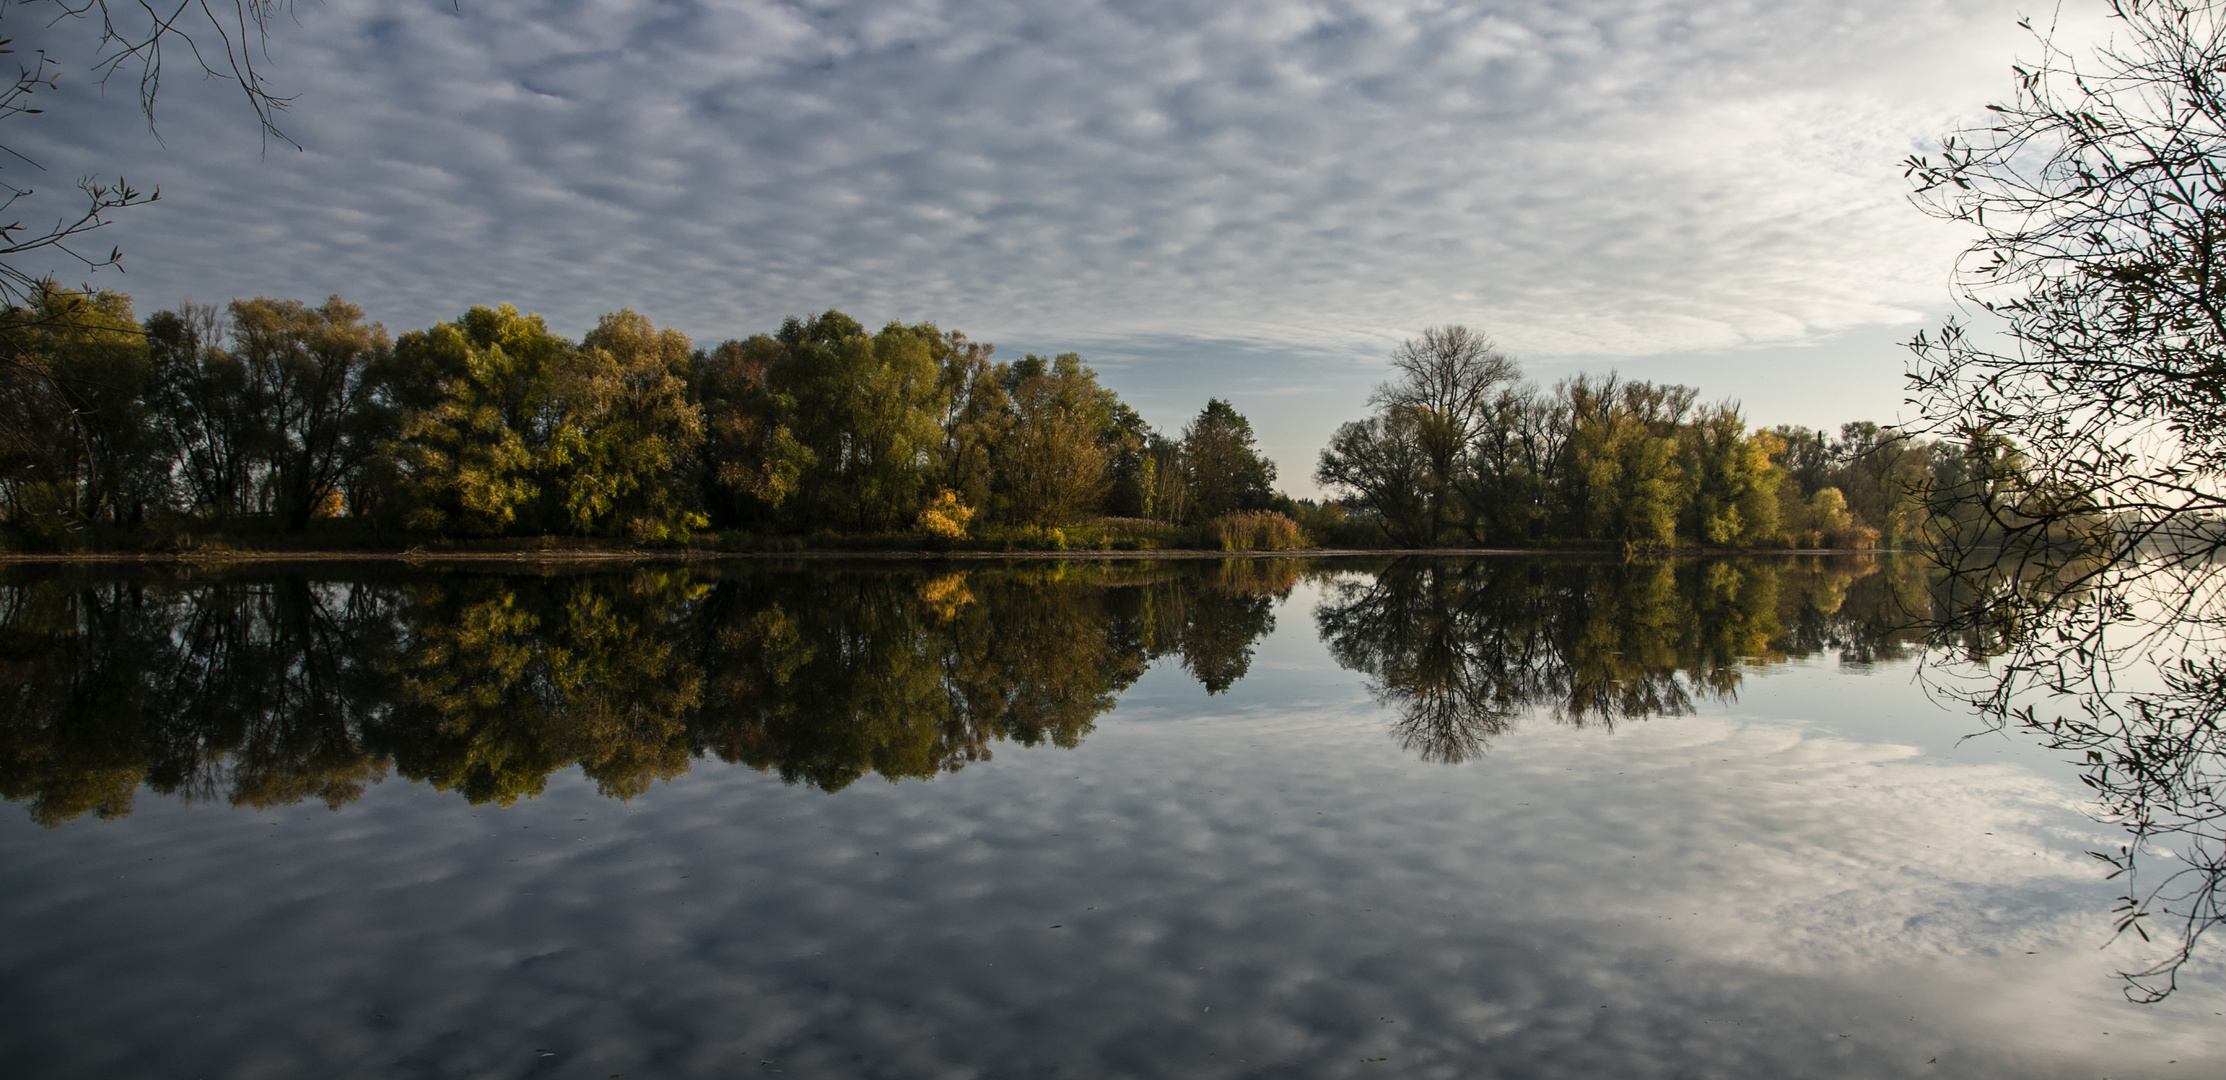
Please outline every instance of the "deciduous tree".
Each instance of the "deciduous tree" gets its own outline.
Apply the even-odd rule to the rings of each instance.
[[[541,317],[504,305],[498,308],[473,307],[459,320],[401,336],[379,377],[381,392],[400,408],[399,433],[391,447],[412,506],[409,522],[413,528],[466,535],[492,535],[541,527],[537,512],[550,437],[559,420],[554,383],[556,367],[570,345],[549,332]]]
[[[1190,492],[1188,512],[1192,519],[1203,520],[1238,510],[1267,509],[1274,497],[1275,464],[1259,455],[1250,422],[1227,402],[1214,397],[1182,432],[1183,461],[1187,469]]]

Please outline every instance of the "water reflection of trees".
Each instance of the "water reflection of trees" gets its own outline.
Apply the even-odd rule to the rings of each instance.
[[[1340,664],[1366,674],[1377,698],[1399,711],[1394,730],[1405,746],[1427,759],[1456,763],[1474,757],[1518,719],[1535,713],[1578,726],[1691,713],[1697,700],[1732,696],[1748,666],[1827,650],[1858,664],[1898,656],[1915,644],[1907,611],[1924,596],[1914,565],[1861,558],[1620,562],[1402,559],[1369,574],[1341,579],[1317,614],[1320,631]]]
[[[199,573],[19,569],[0,583],[0,792],[44,823],[128,814],[137,790],[256,807],[317,800],[338,808],[390,772],[483,802],[507,803],[540,792],[551,774],[577,765],[606,795],[627,798],[711,755],[830,791],[867,776],[928,777],[989,758],[998,742],[1075,747],[1153,660],[1170,657],[1215,693],[1244,677],[1255,641],[1273,627],[1272,603],[1298,580],[1295,564],[1234,562],[1217,566],[1035,565],[913,571],[839,566],[792,571],[698,567],[618,573],[395,573],[389,567]]]

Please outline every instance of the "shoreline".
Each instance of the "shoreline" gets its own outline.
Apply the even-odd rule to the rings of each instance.
[[[1270,551],[1222,551],[1203,549],[1022,551],[841,550],[835,549],[739,552],[639,549],[521,549],[490,551],[251,551],[148,553],[0,553],[0,564],[215,564],[249,562],[546,563],[674,563],[788,560],[853,560],[907,562],[1002,561],[1128,561],[1420,557],[1512,557],[1623,558],[1625,553],[1611,549],[1442,548],[1408,549],[1307,548]],[[1894,549],[1672,549],[1642,556],[1656,558],[1877,555],[1894,553]]]

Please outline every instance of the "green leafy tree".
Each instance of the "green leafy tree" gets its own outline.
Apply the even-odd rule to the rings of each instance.
[[[1685,453],[1683,469],[1691,484],[1681,528],[1685,535],[1708,545],[1756,545],[1775,541],[1779,535],[1778,491],[1780,478],[1769,457],[1778,442],[1775,436],[1760,432],[1750,435],[1737,409],[1728,404],[1704,409],[1681,429]]]
[[[992,361],[993,345],[969,341],[962,333],[946,332],[937,353],[944,412],[940,419],[943,435],[935,466],[935,482],[939,489],[953,492],[963,504],[976,509],[990,507],[996,494],[997,463],[1004,450],[1003,443],[1014,422],[1011,399],[1004,386],[1007,368]]]
[[[381,392],[397,406],[399,432],[391,447],[411,509],[408,524],[424,531],[484,536],[533,531],[542,525],[536,512],[550,440],[560,418],[555,394],[557,370],[570,345],[548,331],[542,319],[505,304],[499,308],[473,307],[459,320],[401,336],[379,377]]]
[[[0,492],[10,524],[51,542],[89,522],[130,523],[167,498],[167,456],[144,403],[152,370],[145,337],[127,296],[112,292],[75,292],[42,282],[25,304],[0,310],[0,352],[15,359],[0,370]]]
[[[1564,508],[1576,535],[1589,539],[1644,544],[1673,544],[1687,481],[1680,458],[1675,432],[1697,393],[1689,387],[1620,381],[1612,376],[1597,381],[1580,377],[1564,385],[1572,413],[1570,465],[1565,477]]]
[[[1148,436],[1140,465],[1140,477],[1145,497],[1141,501],[1140,512],[1145,516],[1173,522],[1194,520],[1190,468],[1182,441],[1154,432]]]
[[[859,367],[850,448],[858,510],[857,525],[872,530],[899,528],[911,521],[932,492],[928,488],[936,455],[943,448],[944,432],[937,419],[946,411],[936,353],[943,336],[932,324],[909,326],[892,322],[872,339],[870,357]]]
[[[774,514],[795,497],[818,459],[796,434],[796,399],[773,382],[788,355],[787,347],[767,334],[745,340],[730,340],[694,358],[690,390],[703,414],[705,427],[699,471],[713,525],[770,524]]]
[[[1203,520],[1234,511],[1268,509],[1274,498],[1275,465],[1257,453],[1251,424],[1226,401],[1212,398],[1182,434],[1183,460],[1188,469],[1190,493],[1188,512],[1193,519]]]
[[[782,384],[794,389],[800,437],[814,461],[806,486],[812,501],[802,509],[813,524],[869,531],[896,529],[910,522],[926,499],[934,457],[942,443],[943,390],[933,344],[941,335],[931,324],[912,328],[894,322],[869,338],[861,325],[836,310],[807,321],[789,319],[778,338],[790,350],[780,374]]]
[[[1933,485],[1929,447],[1900,430],[1866,421],[1844,424],[1832,450],[1840,466],[1833,473],[1833,485],[1841,489],[1856,520],[1884,535],[1889,540],[1913,540],[1920,537],[1927,515],[1926,499]]]
[[[693,346],[687,337],[672,329],[659,330],[646,318],[628,310],[604,316],[576,350],[561,353],[550,383],[559,416],[547,452],[547,486],[563,500],[556,518],[574,532],[626,536],[637,541],[682,539],[708,521],[698,510],[684,472],[704,437],[703,409],[689,396],[686,380]]]
[[[1032,355],[1008,369],[1007,382],[1015,418],[1004,439],[1000,481],[1012,519],[1031,525],[1061,527],[1096,511],[1114,481],[1110,471],[1119,448],[1107,437],[1116,430],[1116,416],[1100,395],[1095,372],[1083,365],[1079,356],[1068,352],[1048,361]]]

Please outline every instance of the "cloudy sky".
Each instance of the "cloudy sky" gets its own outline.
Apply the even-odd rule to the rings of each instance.
[[[773,328],[783,315],[837,307],[866,322],[930,319],[999,345],[999,355],[1079,350],[1157,425],[1178,426],[1212,394],[1250,414],[1295,491],[1335,423],[1358,416],[1390,345],[1430,324],[1463,323],[1488,331],[1539,380],[1610,367],[1742,400],[1755,422],[1822,425],[1901,412],[1902,340],[1950,310],[1949,265],[1964,237],[1909,207],[1898,165],[2003,93],[2024,39],[2008,0],[1568,0],[1271,2],[907,0],[864,3],[329,0],[304,4],[272,34],[267,71],[293,103],[281,124],[302,148],[263,143],[235,90],[172,64],[151,135],[127,83],[102,90],[88,74],[96,43],[83,24],[44,29],[13,5],[4,30],[56,57],[64,80],[42,116],[12,120],[6,143],[44,166],[40,186],[92,173],[161,188],[161,204],[125,213],[101,240],[125,249],[127,273],[93,275],[152,310],[189,298],[346,295],[396,331],[425,325],[475,303],[516,302],[576,336],[602,312],[628,305],[707,343]]]

